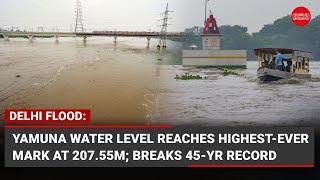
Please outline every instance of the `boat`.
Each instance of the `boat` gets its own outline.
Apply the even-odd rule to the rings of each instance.
[[[254,50],[254,52],[257,57],[258,65],[259,67],[257,71],[258,78],[262,81],[276,81],[282,79],[298,78],[299,79],[311,79],[312,75],[310,73],[310,60],[312,57],[312,53],[310,52],[300,50],[283,48],[259,48]],[[281,70],[276,69],[275,60],[275,56],[279,51],[283,56],[283,64]]]

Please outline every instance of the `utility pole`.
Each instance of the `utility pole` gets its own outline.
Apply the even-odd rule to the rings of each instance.
[[[75,11],[76,19],[75,28],[75,32],[84,32],[83,21],[82,9],[81,2],[80,0],[76,0]]]
[[[157,47],[159,51],[162,47],[162,49],[166,49],[167,32],[168,25],[169,13],[173,11],[169,11],[168,3],[167,3],[165,12],[163,13],[164,15],[162,21],[160,36],[158,45]]]

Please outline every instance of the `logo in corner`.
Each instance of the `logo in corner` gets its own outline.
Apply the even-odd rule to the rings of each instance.
[[[300,26],[301,27],[305,26],[309,24],[312,18],[312,16],[310,10],[308,8],[301,6],[296,8],[292,11],[291,17],[292,21],[296,26]]]

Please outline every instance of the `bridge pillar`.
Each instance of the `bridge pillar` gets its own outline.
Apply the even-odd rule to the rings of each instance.
[[[114,36],[114,44],[118,43],[117,42],[117,36]]]
[[[147,37],[147,42],[148,40],[147,45],[148,49],[150,47],[150,43],[151,37]]]
[[[29,42],[33,42],[34,36],[32,35],[28,35],[28,38]]]
[[[5,42],[6,41],[10,41],[9,36],[7,35],[3,35],[4,37]]]
[[[87,40],[87,36],[82,37],[85,39],[83,39],[84,41],[85,44]]]
[[[59,38],[58,40],[59,36],[57,35],[55,35],[55,43],[58,43],[59,42]]]
[[[162,45],[157,45],[157,49],[160,51],[161,50],[165,50],[167,47],[165,44],[164,45],[160,46]]]

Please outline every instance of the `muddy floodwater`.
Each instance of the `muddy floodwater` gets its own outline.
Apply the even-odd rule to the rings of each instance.
[[[97,124],[119,124],[123,123],[130,124],[140,124],[149,123],[148,114],[152,112],[153,96],[154,90],[157,84],[157,51],[148,49],[146,38],[119,38],[116,46],[113,42],[113,38],[89,38],[85,44],[81,38],[60,38],[58,43],[55,43],[54,39],[37,39],[32,43],[25,39],[12,39],[8,42],[0,39],[0,104],[1,110],[4,108],[80,108],[91,109],[93,122]],[[155,47],[156,40],[153,40],[151,45]]]
[[[314,76],[313,80],[305,82],[295,80],[265,84],[257,83],[256,76],[257,63],[252,61],[248,63],[248,69],[238,71],[242,75],[223,77],[218,69],[205,69],[187,68],[181,66],[181,44],[174,42],[169,42],[167,52],[160,56],[155,47],[157,43],[156,39],[152,40],[149,49],[145,38],[118,38],[117,44],[113,44],[113,38],[95,38],[91,37],[85,44],[81,38],[60,38],[58,44],[52,39],[38,39],[31,43],[25,39],[12,39],[8,42],[0,38],[0,107],[1,111],[5,108],[83,108],[92,110],[93,124],[175,124],[222,125],[320,125],[320,62],[311,62],[311,72]],[[177,81],[173,77],[186,72],[206,76],[207,80]],[[2,113],[0,119],[4,119]],[[159,57],[163,60],[159,61]]]
[[[289,125],[296,126],[320,125],[320,62],[311,62],[311,72],[314,78],[310,81],[302,81],[295,79],[282,81],[271,83],[259,83],[256,75],[257,63],[253,61],[249,61],[246,70],[238,70],[239,76],[229,76],[225,77],[221,75],[219,70],[215,69],[207,69],[187,68],[180,66],[162,66],[161,71],[163,75],[160,82],[161,91],[161,96],[166,97],[161,110],[163,117],[159,121],[163,123],[212,125],[223,126],[246,125],[276,125],[285,126]],[[206,80],[178,81],[172,78],[176,75],[187,73],[198,74],[208,79]]]

